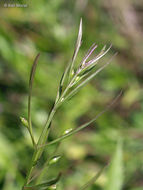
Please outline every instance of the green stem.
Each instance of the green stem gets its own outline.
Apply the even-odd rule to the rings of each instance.
[[[54,106],[50,113],[49,117],[48,118],[41,134],[38,141],[37,145],[35,147],[35,151],[34,151],[31,163],[26,179],[25,184],[24,186],[28,185],[30,181],[32,173],[35,167],[43,152],[45,147],[42,145],[46,144],[46,142],[48,138],[51,127],[50,128],[52,120],[56,111],[59,106],[63,103],[62,100],[66,94],[70,87],[70,86],[76,77],[76,75],[75,75],[64,91],[60,98],[57,101]],[[31,124],[31,114],[30,112],[31,108],[30,110],[31,102],[30,104],[31,100],[31,91],[30,91],[28,107],[29,113],[28,115],[30,116],[29,119],[29,123],[31,127],[32,127]],[[42,146],[42,148],[38,149],[36,148],[39,147]],[[30,129],[29,127],[30,131],[31,131],[32,128]]]
[[[44,175],[47,171],[49,167],[49,163],[52,158],[53,158],[57,151],[60,145],[60,141],[56,146],[55,149],[51,155],[44,164],[44,165],[41,171],[40,170],[40,174],[36,182],[37,185],[40,181],[41,181],[44,176]]]
[[[37,164],[37,163],[41,156],[44,150],[44,146],[42,149],[38,149],[36,148],[33,154],[33,155],[30,167],[26,178],[25,185],[28,185],[31,177],[31,175],[34,169]],[[54,107],[51,112],[48,119],[42,132],[38,142],[37,144],[37,148],[39,144],[40,145],[45,144],[48,136],[51,122],[56,111],[56,108]]]

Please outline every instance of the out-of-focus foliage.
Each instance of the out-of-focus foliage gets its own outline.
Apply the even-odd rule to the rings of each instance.
[[[118,142],[117,147],[110,164],[108,171],[107,179],[108,181],[107,180],[107,185],[105,187],[106,190],[112,190],[117,189],[115,190],[120,190],[122,189],[123,181],[123,160],[122,147],[121,142]]]
[[[83,42],[78,57],[77,64],[80,62],[83,56],[94,41],[99,45],[97,52],[101,49],[103,45],[112,43],[113,47],[109,54],[102,60],[104,64],[115,52],[119,53],[109,66],[104,70],[89,84],[85,87],[72,99],[66,103],[57,111],[50,136],[50,140],[62,134],[65,130],[76,127],[92,118],[107,105],[122,88],[124,93],[114,108],[106,113],[88,128],[69,138],[62,143],[59,149],[59,155],[62,155],[61,159],[56,163],[50,167],[47,173],[47,177],[51,178],[56,176],[59,171],[63,171],[63,175],[58,185],[58,190],[74,190],[81,186],[89,179],[104,165],[110,161],[116,148],[117,141],[121,136],[123,140],[123,152],[124,180],[122,185],[122,189],[129,190],[139,190],[143,189],[143,145],[143,129],[142,125],[143,121],[143,92],[142,88],[143,76],[143,53],[142,55],[143,43],[142,37],[143,29],[142,17],[143,1],[125,0],[116,1],[112,0],[105,1],[99,0],[78,0],[74,1],[58,0],[47,0],[33,1],[27,0],[28,8],[4,8],[0,4],[0,95],[0,189],[5,190],[19,190],[23,184],[25,175],[31,159],[32,151],[32,147],[29,135],[26,129],[21,125],[20,116],[27,119],[27,102],[28,82],[30,71],[34,58],[39,51],[41,54],[36,73],[33,91],[32,106],[32,116],[35,138],[40,132],[55,98],[60,77],[65,66],[71,58],[76,39],[79,21],[81,16],[83,19]],[[100,190],[105,189],[108,177],[107,168],[89,190]],[[47,149],[47,154],[53,151],[54,145]],[[110,177],[114,175],[115,168],[110,169]],[[121,173],[118,177],[119,182],[123,176]]]

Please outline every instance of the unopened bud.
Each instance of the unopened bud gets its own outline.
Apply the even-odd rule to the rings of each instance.
[[[78,75],[75,80],[77,83],[80,79],[80,77]]]
[[[73,76],[75,72],[73,71],[75,70],[72,70],[71,75]]]
[[[20,119],[23,125],[28,128],[28,122],[24,117],[20,117]]]
[[[60,156],[56,156],[54,157],[50,160],[49,165],[54,164],[62,157]]]
[[[72,131],[72,128],[65,130],[63,134],[63,135],[67,134]]]
[[[61,101],[62,103],[64,100],[64,98],[62,98]]]
[[[55,185],[57,184],[55,184],[51,186],[47,189],[50,190],[55,190],[57,186]]]

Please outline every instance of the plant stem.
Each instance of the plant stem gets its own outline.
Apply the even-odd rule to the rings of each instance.
[[[54,107],[51,112],[47,121],[44,128],[38,141],[37,146],[37,148],[39,144],[40,145],[45,144],[48,136],[51,123],[54,115],[56,111],[56,107]],[[44,150],[44,146],[42,149],[38,149],[36,148],[33,154],[33,155],[30,167],[26,178],[25,185],[28,185],[29,181],[30,181],[31,175],[35,166],[37,165],[37,163],[41,156]]]
[[[69,84],[57,102],[53,107],[47,120],[42,132],[40,136],[37,144],[36,147],[35,151],[34,151],[30,167],[28,171],[28,173],[26,179],[25,184],[24,186],[29,184],[29,183],[31,176],[32,173],[34,168],[36,167],[34,166],[38,164],[37,163],[41,156],[43,152],[45,147],[44,146],[40,149],[37,149],[37,147],[44,145],[46,142],[47,141],[50,130],[51,123],[55,113],[57,109],[61,104],[61,101],[64,96],[70,87],[70,84]]]
[[[50,114],[47,120],[42,132],[40,136],[35,150],[33,154],[31,165],[28,172],[26,179],[25,185],[27,185],[29,183],[31,176],[32,173],[34,168],[37,163],[38,159],[40,159],[41,156],[43,152],[45,147],[43,146],[42,148],[38,149],[37,147],[44,145],[46,143],[50,130],[51,123],[55,113],[57,109],[61,104],[62,103],[62,99],[66,94],[70,87],[70,86],[76,77],[76,74],[68,85],[66,89],[65,89],[63,93],[57,102],[54,106],[50,113]]]
[[[51,123],[55,113],[57,109],[60,105],[62,99],[64,95],[65,95],[69,88],[69,84],[68,86],[65,90],[62,95],[52,109],[48,118],[42,132],[40,136],[37,144],[36,147],[35,151],[34,151],[30,167],[26,178],[25,185],[28,185],[29,181],[30,181],[31,175],[35,166],[36,165],[37,165],[38,158],[39,160],[43,152],[45,147],[44,146],[40,149],[37,149],[37,147],[45,144],[47,140],[50,130]]]
[[[56,146],[54,151],[53,152],[44,164],[44,165],[41,171],[40,170],[40,174],[36,182],[37,185],[40,181],[41,181],[44,176],[44,175],[47,171],[49,167],[49,163],[52,158],[53,158],[57,151],[61,143],[59,141],[58,144]]]

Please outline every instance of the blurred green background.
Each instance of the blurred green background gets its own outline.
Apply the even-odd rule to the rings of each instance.
[[[6,8],[0,7],[0,190],[19,190],[23,184],[26,173],[32,154],[32,147],[30,138],[28,133],[21,123],[19,117],[22,116],[27,118],[27,105],[28,83],[31,66],[36,55],[39,51],[41,54],[36,73],[33,91],[32,106],[32,116],[34,128],[34,133],[37,140],[47,117],[48,112],[53,104],[61,75],[66,65],[72,56],[77,35],[80,18],[83,17],[83,42],[78,57],[79,62],[94,41],[99,45],[97,52],[101,49],[104,44],[113,44],[112,49],[101,62],[105,63],[115,52],[119,52],[110,65],[105,69],[73,98],[62,106],[58,111],[53,122],[52,131],[50,135],[51,140],[61,135],[66,129],[78,127],[81,124],[88,121],[98,113],[105,108],[122,89],[123,93],[115,106],[101,117],[93,124],[84,130],[73,136],[65,140],[60,146],[59,153],[62,157],[58,163],[49,168],[47,175],[48,178],[56,176],[59,171],[63,171],[63,175],[57,189],[62,190],[75,190],[87,181],[104,165],[113,159],[113,165],[104,171],[98,180],[88,189],[93,190],[143,190],[143,92],[142,88],[143,76],[143,19],[143,1],[126,0],[95,0],[47,0],[33,1],[27,0],[28,8]],[[122,148],[123,154],[122,159],[116,148],[118,139],[121,139],[123,144]],[[52,146],[47,150],[47,154],[53,150],[54,146]],[[120,184],[117,189],[112,184]]]

